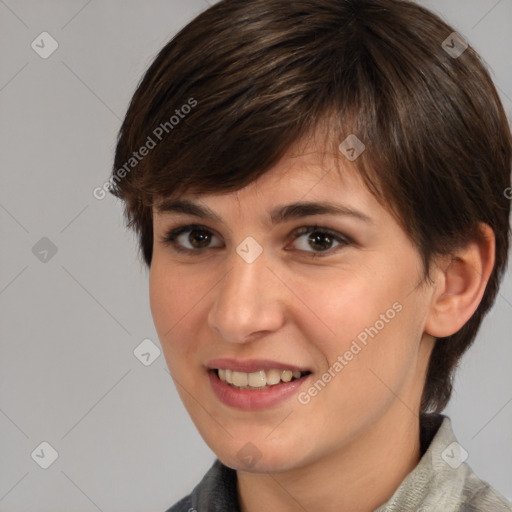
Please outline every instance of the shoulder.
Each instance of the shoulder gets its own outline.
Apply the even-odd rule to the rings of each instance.
[[[512,512],[512,504],[488,483],[479,478],[465,461],[468,454],[457,441],[453,432],[450,419],[443,415],[435,415],[421,417],[421,434],[422,456],[420,462],[406,478],[387,502],[374,512],[401,512],[405,510],[414,510],[424,512],[444,511],[457,512]]]
[[[171,508],[168,509],[164,512],[194,512],[194,508],[192,506],[192,496],[190,493],[189,495],[183,498],[178,502],[174,504]]]
[[[451,506],[458,512],[512,512],[512,504],[487,482],[481,479],[466,462],[468,454],[457,441],[452,429],[451,420],[443,415],[443,420],[429,448],[430,455],[429,460],[432,464],[434,471],[431,482],[436,484],[432,488],[433,494],[439,493],[440,502]]]
[[[186,496],[170,508],[165,512],[195,512],[209,510],[212,512],[225,512],[227,511],[240,512],[237,497],[237,482],[236,471],[222,464],[219,459],[216,459],[212,466],[193,490],[190,494]]]
[[[453,432],[450,419],[444,416],[443,422],[431,446],[431,453],[432,461],[437,473],[437,488],[444,487],[444,496],[450,496],[447,502],[454,505],[458,504],[457,512],[512,512],[512,504],[501,494],[486,481],[480,478],[466,461],[468,454],[457,441]]]
[[[480,512],[484,511],[501,512],[512,512],[512,504],[502,495],[497,491],[488,483],[480,479],[471,471],[470,476],[466,481],[465,490],[465,500],[459,512]]]

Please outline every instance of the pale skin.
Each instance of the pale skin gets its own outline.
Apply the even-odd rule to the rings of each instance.
[[[436,338],[455,333],[468,321],[480,302],[494,264],[494,238],[491,228],[481,225],[485,240],[468,244],[453,255],[438,258],[429,272],[433,283],[423,281],[422,258],[396,219],[375,199],[345,161],[339,173],[330,158],[319,159],[319,152],[311,150],[298,153],[293,151],[259,179],[238,192],[219,195],[181,196],[214,211],[221,220],[201,218],[184,213],[153,211],[154,246],[150,275],[151,310],[166,360],[183,403],[206,443],[223,463],[237,470],[239,500],[242,512],[307,510],[370,512],[386,501],[420,460],[419,411],[429,357]],[[269,359],[309,368],[314,382],[344,353],[359,333],[373,324],[397,301],[403,309],[305,406],[295,396],[265,410],[245,411],[223,404],[213,392],[207,376],[206,362],[214,358]],[[267,213],[275,207],[301,201],[327,201],[361,212],[368,220],[346,215],[325,214],[291,219],[271,226]],[[177,244],[195,254],[177,252],[162,240],[171,229],[190,224],[200,224],[211,236],[208,246],[191,245],[199,236],[192,230],[180,235]],[[235,250],[248,235],[255,239],[264,251],[250,265]],[[256,446],[261,457],[250,471],[236,455],[248,441]],[[323,228],[352,239],[354,243],[343,244],[321,237]],[[304,234],[292,235],[300,227],[318,225]],[[307,238],[317,232],[322,251]]]

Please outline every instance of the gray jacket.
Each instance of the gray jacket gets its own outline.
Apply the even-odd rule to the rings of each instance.
[[[479,479],[464,461],[467,457],[467,452],[457,442],[453,432],[450,419],[443,415],[423,415],[420,422],[422,458],[414,470],[410,472],[387,502],[377,508],[374,512],[512,512],[512,505],[486,482]],[[217,459],[198,485],[189,494],[165,512],[240,512],[237,498],[236,471],[225,466]]]

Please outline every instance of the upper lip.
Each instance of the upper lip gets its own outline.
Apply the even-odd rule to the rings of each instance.
[[[308,372],[308,368],[301,367],[293,364],[263,359],[240,360],[229,358],[220,358],[211,360],[206,363],[207,368],[212,370],[215,369],[228,369],[241,372],[250,373],[262,370],[278,369],[287,370],[292,370],[304,372]]]

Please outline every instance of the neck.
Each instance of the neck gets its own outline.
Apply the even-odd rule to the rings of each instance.
[[[371,512],[387,501],[405,478],[415,467],[420,459],[420,443],[419,418],[401,404],[396,404],[397,409],[374,425],[349,444],[308,465],[281,473],[252,473],[237,471],[238,497],[242,512],[256,512],[263,509],[284,512],[295,512],[299,510],[321,510],[327,512]]]

